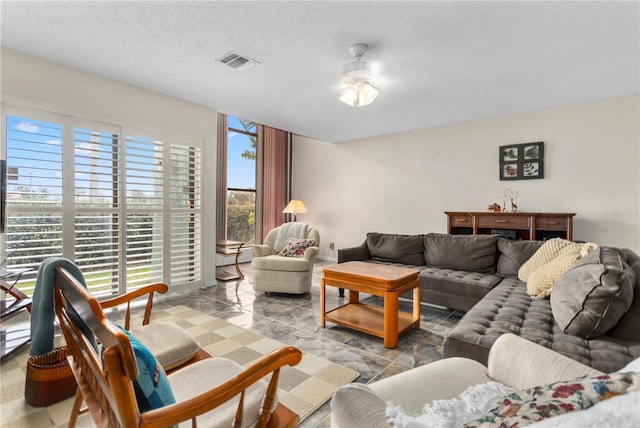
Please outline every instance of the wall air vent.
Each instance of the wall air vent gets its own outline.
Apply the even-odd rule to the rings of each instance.
[[[255,64],[259,64],[259,62],[247,56],[236,51],[230,51],[230,52],[217,59],[216,61],[220,62],[234,69],[239,70],[245,69],[254,66]]]

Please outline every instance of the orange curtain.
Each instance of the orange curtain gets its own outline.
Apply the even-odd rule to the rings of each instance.
[[[291,156],[291,134],[285,131],[261,125],[262,147],[262,198],[262,210],[261,235],[263,239],[270,230],[282,224],[285,220],[285,216],[282,212],[290,198]]]

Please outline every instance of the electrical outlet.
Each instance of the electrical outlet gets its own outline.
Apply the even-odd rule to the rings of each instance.
[[[334,242],[330,242],[332,243],[329,243],[329,249],[334,249],[335,245]]]

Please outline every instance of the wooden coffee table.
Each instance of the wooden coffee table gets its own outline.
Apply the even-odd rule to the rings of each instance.
[[[420,283],[418,270],[396,266],[355,261],[323,267],[324,274],[321,280],[321,326],[325,328],[325,322],[328,321],[383,338],[385,347],[390,348],[398,347],[398,336],[412,327],[420,329]],[[326,311],[326,286],[332,286],[349,290],[348,303],[332,310]],[[413,289],[413,314],[399,312],[399,296]],[[384,298],[384,304],[383,308],[359,302],[359,291]]]

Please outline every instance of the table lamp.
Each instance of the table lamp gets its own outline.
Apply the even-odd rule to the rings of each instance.
[[[289,214],[293,213],[294,217],[293,222],[297,221],[297,213],[306,213],[308,212],[302,200],[291,200],[288,204],[283,211],[283,213],[289,213]]]

